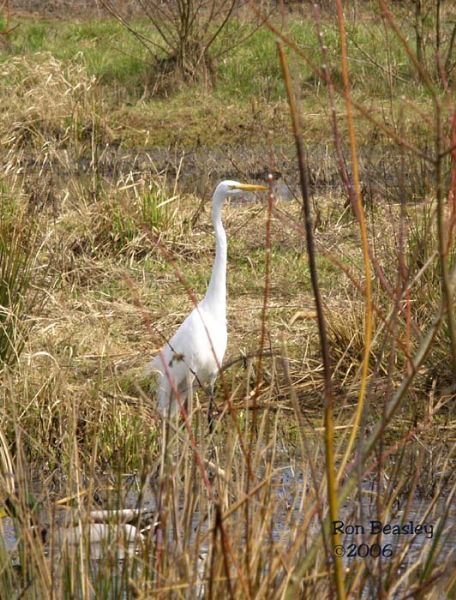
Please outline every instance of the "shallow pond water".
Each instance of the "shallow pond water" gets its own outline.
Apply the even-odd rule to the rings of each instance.
[[[398,568],[398,576],[417,560],[422,566],[436,541],[439,524],[439,515],[443,515],[446,498],[444,494],[438,499],[431,514],[426,515],[431,499],[415,496],[409,504],[406,517],[404,517],[406,499],[402,505],[395,503],[387,520],[383,520],[384,532],[382,538],[374,538],[369,534],[378,532],[379,520],[371,481],[365,481],[362,486],[362,503],[348,499],[340,508],[340,522],[336,526],[342,535],[340,541],[344,554],[344,561],[348,569],[353,561],[365,560],[366,553],[386,549],[381,560],[386,561],[404,551],[404,557]],[[274,500],[274,512],[267,517],[270,521],[270,542],[287,548],[297,528],[303,523],[304,515],[300,507],[302,496],[306,491],[308,479],[300,469],[301,461],[295,461],[292,465],[288,459],[276,462],[270,486]],[[119,575],[111,574],[114,579],[124,577],[122,563],[125,553],[141,553],[139,529],[133,528],[127,532],[118,530],[119,525],[112,526],[93,524],[90,531],[92,568],[99,578],[96,562],[104,557],[106,548],[116,544],[115,556],[119,566]],[[153,486],[147,484],[139,495],[138,490],[139,481],[133,475],[125,479],[125,508],[137,508],[154,516],[156,505]],[[452,503],[437,549],[437,556],[456,566],[456,504]],[[58,549],[60,545],[68,544],[76,549],[80,543],[80,531],[73,524],[69,527],[67,522],[64,529],[62,518],[61,528],[54,531],[54,540]],[[9,518],[3,518],[0,523],[5,547],[12,557],[13,564],[19,564],[16,552],[17,540],[13,521]],[[191,522],[193,544],[198,535],[203,534],[210,529],[206,516],[194,511]],[[319,522],[315,517],[308,531],[311,538],[319,536]],[[199,543],[198,552],[203,558],[207,553],[207,542]],[[174,540],[172,527],[168,527],[169,544]],[[403,523],[404,529],[399,535],[397,528]],[[377,560],[377,554],[371,555],[371,560]],[[263,475],[261,471],[257,473],[259,481]],[[54,556],[58,561],[58,551]],[[118,537],[122,537],[121,545]]]

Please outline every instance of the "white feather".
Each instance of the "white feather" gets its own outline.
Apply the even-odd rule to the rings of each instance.
[[[163,347],[147,367],[145,376],[155,372],[157,382],[156,391],[159,411],[164,416],[175,414],[178,408],[176,391],[181,402],[185,403],[191,386],[198,385],[212,387],[219,371],[227,347],[226,293],[227,241],[221,218],[222,201],[228,196],[256,189],[268,189],[263,186],[248,185],[233,181],[223,181],[217,187],[212,198],[212,217],[216,241],[216,255],[208,288],[205,296],[185,320],[171,339]]]

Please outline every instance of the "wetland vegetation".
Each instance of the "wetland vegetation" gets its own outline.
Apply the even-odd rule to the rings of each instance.
[[[241,3],[214,44],[209,77],[177,77],[140,39],[159,41],[152,22],[133,1],[112,4],[128,21],[129,27],[99,7],[81,12],[62,1],[46,12],[33,2],[4,3],[0,42],[0,494],[3,540],[0,544],[0,597],[10,598],[306,598],[310,597],[451,598],[456,596],[455,412],[456,382],[455,292],[456,156],[455,56],[456,12],[451,1],[346,2],[344,18],[331,3]],[[209,197],[218,180],[227,178],[262,183],[274,173],[271,198],[225,204],[223,218],[228,237],[228,353],[218,382],[217,403],[220,411],[213,434],[207,431],[205,392],[195,392],[192,412],[164,433],[149,383],[141,370],[204,294],[214,257]],[[289,95],[297,97],[301,132],[292,130]],[[304,173],[296,157],[296,135],[305,147]],[[326,341],[314,302],[320,295]],[[302,209],[311,215],[311,246]],[[291,86],[283,76],[284,60],[290,71]],[[162,444],[167,444],[166,461],[159,461]],[[317,287],[308,266],[315,262]],[[281,68],[276,41],[284,48]]]

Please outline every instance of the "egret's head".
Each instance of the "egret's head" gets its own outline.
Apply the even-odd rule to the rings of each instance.
[[[218,196],[233,196],[247,191],[251,192],[252,191],[268,190],[267,186],[255,184],[246,184],[235,181],[229,180],[225,180],[218,184],[218,185],[214,193]]]

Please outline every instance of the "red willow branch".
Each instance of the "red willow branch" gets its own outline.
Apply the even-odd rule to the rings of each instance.
[[[390,422],[405,399],[411,385],[429,353],[440,328],[444,312],[442,306],[440,306],[430,326],[424,335],[412,361],[412,367],[411,372],[404,376],[401,383],[386,407],[381,421],[377,423],[363,446],[362,464],[366,464],[375,449],[384,430]],[[300,583],[310,564],[314,561],[319,548],[315,540],[307,550],[303,560],[294,573],[290,582],[290,592],[285,596],[291,600],[295,598]],[[353,469],[349,475],[340,492],[339,501],[344,501],[356,488],[358,476],[357,470]],[[332,519],[330,515],[325,521],[325,527],[328,532]],[[450,280],[454,281],[456,277],[456,266],[450,275]],[[389,454],[394,452],[397,448],[393,447],[384,452]],[[402,447],[403,441],[399,440],[396,447]],[[410,432],[406,434],[407,438]]]
[[[446,310],[446,318],[449,334],[453,368],[456,373],[456,324],[453,312],[453,292],[450,280],[448,258],[448,246],[446,238],[446,233],[444,213],[444,203],[442,162],[443,142],[444,138],[442,127],[442,104],[427,70],[419,61],[396,22],[390,10],[386,0],[379,0],[379,5],[383,14],[402,45],[409,59],[430,93],[434,104],[435,126],[435,137],[434,141],[435,155],[433,159],[436,197],[437,205],[437,223],[439,258],[441,277],[441,301]]]
[[[412,143],[400,136],[392,129],[377,119],[370,108],[367,108],[352,98],[351,101],[352,105],[365,119],[376,127],[400,146],[406,148],[415,155],[424,159],[429,163],[433,163],[434,159]],[[266,15],[262,14],[252,3],[251,5],[252,9],[256,15],[268,29],[276,35],[285,45],[302,58],[316,76],[323,81],[325,81],[325,77],[322,70],[292,38],[284,34],[274,25],[271,22]],[[333,82],[334,89],[339,95],[343,95],[343,90]]]

